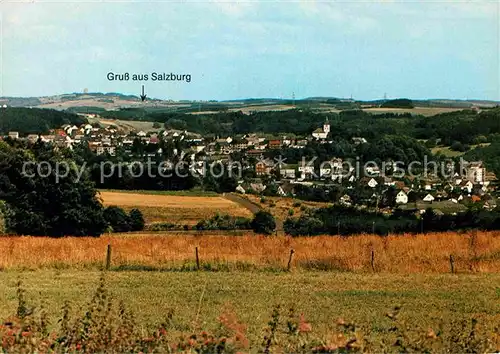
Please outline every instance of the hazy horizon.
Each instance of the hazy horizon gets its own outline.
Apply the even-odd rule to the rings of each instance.
[[[474,1],[466,2],[432,1],[417,3],[409,1],[349,2],[294,1],[285,3],[266,1],[244,2],[88,2],[68,1],[60,2],[37,0],[37,2],[4,2],[1,11],[1,97],[36,97],[81,92],[120,92],[138,96],[144,83],[148,97],[177,100],[233,100],[253,98],[296,99],[311,97],[331,97],[373,100],[387,98],[474,100],[500,101],[500,4],[496,1]],[[153,81],[108,81],[108,72],[145,74],[160,73],[190,74],[191,82]]]

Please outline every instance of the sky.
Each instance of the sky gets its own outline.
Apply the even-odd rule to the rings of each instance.
[[[149,97],[178,100],[222,100],[246,98],[301,98],[317,96],[344,97],[365,100],[402,97],[416,99],[435,98],[500,100],[500,1],[281,1],[140,1],[98,0],[94,1],[2,0],[0,4],[0,91],[0,96],[44,96],[76,92],[116,92],[139,95],[143,84]],[[170,73],[191,75],[191,82],[154,81],[111,81],[107,79],[108,72],[133,74]]]

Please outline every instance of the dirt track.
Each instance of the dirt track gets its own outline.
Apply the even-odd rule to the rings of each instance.
[[[252,212],[254,214],[263,209],[258,205],[249,200],[238,195],[233,193],[229,193],[224,195],[225,198],[233,202],[238,204]],[[283,220],[276,218],[276,228],[277,232],[279,232],[283,231]]]

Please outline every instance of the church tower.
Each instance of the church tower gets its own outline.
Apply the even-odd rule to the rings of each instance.
[[[330,125],[328,119],[329,118],[326,118],[324,123],[323,126],[323,132],[327,134],[330,132]]]

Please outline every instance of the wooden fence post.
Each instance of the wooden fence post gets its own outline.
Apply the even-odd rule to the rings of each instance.
[[[198,247],[195,248],[196,258],[196,264],[197,270],[200,270],[200,265],[199,258]]]
[[[109,270],[111,265],[111,257],[112,253],[111,244],[109,244],[107,245],[106,262],[106,270]]]
[[[374,256],[374,250],[371,250],[371,265],[372,271],[375,271]]]
[[[453,275],[455,273],[454,264],[454,259],[453,255],[450,255],[449,259],[450,265],[450,270]]]
[[[290,251],[290,254],[287,266],[287,271],[290,271],[291,269],[291,265],[292,259],[294,252],[294,251],[292,248]]]

